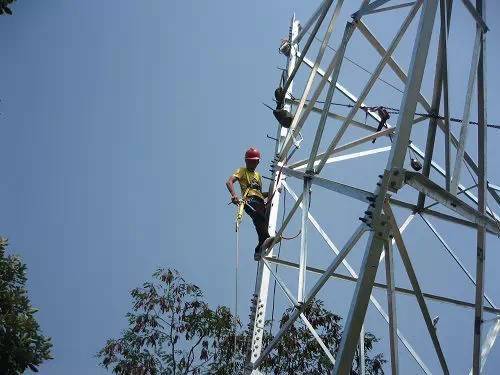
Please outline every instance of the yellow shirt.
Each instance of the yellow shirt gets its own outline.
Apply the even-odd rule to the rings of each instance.
[[[242,196],[245,197],[255,196],[260,198],[264,200],[264,197],[262,193],[262,182],[261,175],[256,171],[250,171],[246,168],[243,167],[236,170],[233,176],[237,178],[239,182],[241,190]]]

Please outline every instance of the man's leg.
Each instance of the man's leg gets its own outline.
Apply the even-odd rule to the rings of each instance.
[[[258,236],[258,244],[255,249],[255,253],[259,254],[261,250],[261,247],[265,240],[270,237],[268,230],[268,221],[265,214],[265,205],[263,201],[256,199],[250,199],[249,204],[251,208],[245,207],[247,212],[252,219]]]

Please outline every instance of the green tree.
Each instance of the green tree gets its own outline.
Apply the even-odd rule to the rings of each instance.
[[[19,257],[12,255],[6,255],[6,250],[8,243],[5,238],[0,238],[0,373],[6,375],[23,374],[27,368],[37,373],[37,368],[42,362],[51,358],[50,350],[52,346],[50,338],[43,336],[34,315],[38,310],[31,306],[25,285],[27,280],[26,275],[26,266]]]
[[[153,274],[153,281],[144,283],[140,288],[133,289],[131,293],[133,304],[132,312],[127,314],[128,327],[119,338],[108,340],[103,348],[96,354],[101,365],[117,374],[146,375],[183,374],[203,374],[207,373],[221,375],[242,373],[246,362],[251,336],[251,328],[250,323],[244,330],[239,320],[236,322],[237,330],[235,339],[235,320],[228,307],[220,306],[212,310],[203,299],[203,294],[199,287],[186,282],[176,270],[160,269]],[[332,365],[306,327],[297,322],[260,366],[264,372],[278,374],[323,374],[332,369]],[[315,300],[305,308],[305,314],[331,351],[336,353],[342,332],[341,317],[326,310],[320,300]],[[366,373],[373,375],[383,374],[384,355],[369,356],[377,339],[369,332],[365,337],[366,352],[365,357]],[[358,374],[360,359],[356,354],[351,375]],[[288,309],[280,319],[280,327],[287,321],[292,310]],[[265,328],[263,341],[266,346],[273,337]],[[270,325],[267,321],[266,328]]]
[[[12,15],[12,12],[9,6],[17,0],[0,0],[0,15],[6,15],[4,14],[11,15]]]

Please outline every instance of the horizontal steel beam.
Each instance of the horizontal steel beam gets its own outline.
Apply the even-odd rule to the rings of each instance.
[[[367,156],[385,152],[390,151],[391,147],[390,145],[385,147],[377,148],[359,152],[341,155],[339,156],[331,157],[327,160],[327,164],[335,163],[338,162]],[[305,169],[306,163],[296,167],[292,167],[290,164],[289,167],[298,170]],[[315,166],[318,162],[315,162]]]
[[[470,228],[477,229],[477,224],[473,222],[460,218],[429,209],[425,209],[420,213],[424,213],[437,218],[458,224],[465,226]],[[391,198],[390,197],[389,201],[391,205],[400,207],[405,208],[413,212],[417,212],[417,205],[407,202]]]
[[[423,293],[423,296],[428,299],[433,301],[450,304],[465,308],[474,309],[475,305],[473,303],[430,293]],[[266,257],[264,258],[267,262],[297,269],[299,268],[299,264],[294,262],[274,257]],[[358,278],[337,273],[332,273],[331,278],[348,281],[356,283]],[[410,289],[399,287],[395,287],[395,291],[400,294],[405,295],[414,296],[415,292]],[[315,267],[307,266],[307,271],[322,275],[326,271]],[[500,314],[500,309],[487,306],[484,306],[484,310],[493,314]],[[387,290],[387,284],[375,282],[373,287],[380,289]]]
[[[355,140],[340,146],[336,147],[329,155],[330,156],[352,148],[365,143],[373,141],[378,138],[392,134],[395,132],[395,128],[389,128],[383,130]],[[289,165],[289,167],[295,169],[304,165],[307,165],[309,159],[305,159],[307,160],[302,160]],[[317,155],[315,159],[315,165],[319,164],[320,160],[324,158],[327,153],[325,152]]]
[[[465,218],[477,224],[484,225],[491,231],[497,234],[500,234],[500,228],[498,223],[493,219],[487,216],[483,215],[477,210],[467,204],[466,203],[426,177],[419,173],[407,171],[405,173],[405,182],[417,190],[425,194],[432,199],[436,201]]]
[[[346,196],[359,200],[363,202],[369,202],[368,198],[372,198],[374,195],[370,192],[344,184],[323,178],[315,176],[310,176],[312,184],[320,186],[332,191],[339,193]],[[297,178],[304,181],[304,177],[307,177],[306,173],[292,169],[287,167],[283,167],[283,172],[285,175]]]

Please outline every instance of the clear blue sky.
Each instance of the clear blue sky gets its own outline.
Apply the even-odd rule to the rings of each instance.
[[[10,238],[11,249],[22,256],[29,268],[29,287],[32,303],[41,309],[37,316],[45,333],[53,337],[55,359],[42,366],[40,374],[104,374],[93,356],[109,337],[117,336],[125,326],[125,314],[130,308],[129,290],[146,280],[158,266],[175,267],[189,280],[201,286],[211,304],[234,304],[234,210],[226,205],[228,198],[223,182],[241,162],[243,151],[251,144],[263,149],[263,174],[272,155],[272,145],[264,136],[275,132],[275,122],[260,102],[270,102],[284,61],[276,52],[281,38],[287,35],[290,17],[294,11],[304,21],[317,5],[304,1],[207,2],[203,1],[48,1],[19,0],[13,7],[14,17],[1,17],[2,51],[2,82],[0,86],[2,142],[0,159],[3,180],[0,186],[0,233]],[[324,219],[338,247],[348,237],[364,207],[315,192],[312,210]],[[458,23],[452,28],[451,55],[459,67],[453,68],[453,113],[460,116],[470,51],[462,53],[461,46],[471,44],[472,25],[460,2],[456,2]],[[449,356],[452,368],[464,372],[470,361],[470,348],[456,331],[472,331],[472,314],[459,312],[442,321],[442,338],[450,347]],[[419,271],[428,273],[426,290],[439,291],[442,283],[457,297],[472,299],[472,290],[452,265],[445,269],[444,254],[441,262],[424,258],[415,261]],[[500,123],[499,92],[500,79],[496,70],[500,22],[492,16],[500,11],[498,4],[489,1],[490,42],[488,51],[490,122]],[[255,237],[248,219],[243,228],[239,311],[246,317],[254,280],[255,264],[251,258]],[[437,362],[428,343],[419,342],[420,316],[410,317],[417,304],[400,306],[402,328],[435,371]],[[454,231],[447,236],[471,268],[475,256],[474,233]],[[339,163],[337,179],[356,177],[358,183],[371,190],[379,170],[362,163],[356,174],[351,173],[354,163],[342,170]],[[489,236],[490,252],[487,289],[493,298],[500,299],[500,278],[494,273],[499,241]],[[442,250],[419,222],[408,231],[409,243],[442,254]],[[372,27],[386,44],[401,21],[400,15],[379,16]],[[326,295],[337,312],[345,314],[353,287],[340,284],[337,294]],[[490,131],[490,174],[500,183],[498,156],[499,131]],[[347,62],[342,74],[357,94],[368,76]],[[373,70],[377,57],[365,42],[347,53]],[[386,327],[370,309],[367,326],[383,338],[378,351],[387,350]],[[384,85],[377,87],[382,104],[398,106],[395,94]],[[322,246],[321,255],[311,254],[313,264],[325,267],[332,257]],[[406,65],[411,38],[403,40],[396,54]],[[494,349],[489,360],[489,374],[500,366],[500,349]],[[344,11],[333,44],[339,40],[343,23],[356,7],[349,3],[348,9]],[[401,348],[402,359],[413,374],[419,372]],[[441,305],[432,305],[433,313],[447,316]],[[359,263],[362,247],[352,254],[353,264]],[[398,80],[385,70],[384,77],[400,87]],[[334,214],[350,212],[349,220]],[[430,97],[428,78],[423,86]],[[297,242],[289,245],[297,253]]]

